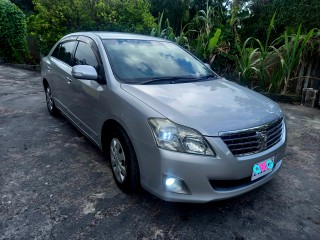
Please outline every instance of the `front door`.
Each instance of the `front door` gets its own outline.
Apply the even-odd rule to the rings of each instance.
[[[98,114],[98,104],[99,91],[103,90],[102,86],[96,81],[90,80],[76,79],[72,79],[72,83],[70,84],[71,90],[70,101],[70,105],[69,109],[73,116],[75,121],[93,140],[98,141],[98,133],[99,129],[97,128],[96,121]],[[92,47],[90,43],[79,41],[74,57],[73,62],[73,66],[78,65],[92,65],[97,71],[99,75],[103,66],[99,63],[96,51]]]

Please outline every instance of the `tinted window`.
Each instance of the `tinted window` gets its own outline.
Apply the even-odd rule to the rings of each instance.
[[[131,83],[138,83],[148,79],[157,78],[179,77],[198,78],[214,74],[198,60],[184,50],[173,43],[161,41],[143,40],[125,40],[109,39],[103,41],[104,46],[110,59],[113,70],[117,77],[119,79],[124,82]]]
[[[52,56],[58,58],[58,55],[61,44],[58,44],[54,51],[53,50]]]
[[[96,68],[97,72],[99,72],[99,65],[96,57],[92,49],[88,44],[81,42],[79,42],[75,55],[73,63],[73,65],[90,65]]]
[[[59,53],[57,58],[66,63],[70,65],[71,65],[71,61],[73,50],[75,45],[75,41],[71,41],[73,42],[68,42],[62,43],[60,48]]]

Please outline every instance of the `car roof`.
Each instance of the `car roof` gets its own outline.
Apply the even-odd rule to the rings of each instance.
[[[144,40],[163,41],[168,41],[168,40],[161,38],[154,37],[146,35],[137,34],[129,33],[115,32],[97,31],[93,31],[91,32],[78,32],[70,34],[64,37],[64,38],[74,36],[86,36],[91,37],[93,38],[98,37],[101,39],[125,39]]]

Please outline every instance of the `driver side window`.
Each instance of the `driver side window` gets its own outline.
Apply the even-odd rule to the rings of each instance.
[[[79,42],[78,47],[77,47],[73,62],[73,66],[78,65],[90,65],[94,67],[97,71],[99,74],[100,70],[99,63],[91,47],[87,44],[83,42]]]

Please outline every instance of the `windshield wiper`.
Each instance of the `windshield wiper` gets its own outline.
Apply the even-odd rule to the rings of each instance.
[[[217,78],[217,75],[211,74],[209,75],[207,75],[202,77],[196,78],[199,80],[203,80],[211,78]]]
[[[177,76],[171,77],[162,77],[152,78],[148,80],[140,82],[141,85],[145,85],[153,83],[162,82],[168,82],[168,80],[170,84],[185,82],[196,81],[203,80],[211,78],[217,78],[217,75],[212,74],[201,77],[186,77],[180,76],[182,77]]]
[[[148,80],[139,83],[142,85],[145,85],[153,83],[162,82],[166,81],[165,82],[169,81],[170,85],[171,84],[178,82],[183,82],[195,81],[197,80],[197,78],[191,77],[179,77],[175,76],[173,77],[166,77],[152,78]]]

